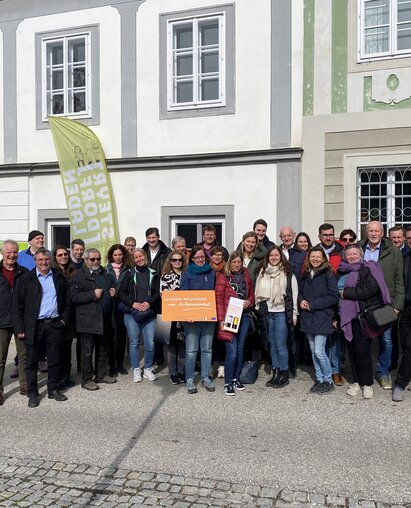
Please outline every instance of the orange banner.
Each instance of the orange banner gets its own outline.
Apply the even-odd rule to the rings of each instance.
[[[208,321],[217,322],[217,317],[215,295],[215,291],[199,290],[192,290],[182,291],[178,290],[176,291],[164,291],[162,294],[162,317],[163,321]]]

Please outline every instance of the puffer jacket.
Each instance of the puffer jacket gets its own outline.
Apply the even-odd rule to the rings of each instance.
[[[217,311],[217,321],[224,321],[226,312],[229,304],[230,297],[238,298],[237,294],[231,286],[229,279],[225,273],[217,274],[215,290]],[[252,309],[254,305],[254,291],[251,279],[248,270],[244,268],[244,277],[247,289],[246,299],[250,301],[251,305],[248,310]]]

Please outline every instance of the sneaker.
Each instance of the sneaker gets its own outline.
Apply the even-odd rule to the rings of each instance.
[[[217,373],[217,377],[220,378],[224,378],[224,366],[222,365],[221,364],[218,368]]]
[[[229,385],[224,385],[224,390],[226,395],[231,396],[235,396],[235,391],[233,385],[234,384],[227,384]]]
[[[364,399],[372,399],[373,397],[373,390],[372,386],[364,385],[362,388],[362,394]]]
[[[186,384],[187,390],[189,394],[194,394],[198,392],[197,388],[196,387],[193,379],[188,379],[186,382]]]
[[[320,383],[315,393],[322,395],[327,394],[331,392],[335,389],[334,385],[332,382],[328,382],[324,381],[325,382]]]
[[[140,368],[134,368],[133,371],[133,382],[138,383],[142,382],[143,380],[141,370]]]
[[[315,393],[317,390],[320,384],[320,382],[316,381],[315,382],[311,388],[310,388],[309,392],[311,393]]]
[[[151,381],[153,381],[157,380],[157,377],[155,373],[153,368],[145,368],[144,371],[144,378],[146,378],[150,380]]]
[[[180,382],[181,383],[185,383],[185,375],[182,373],[178,373],[177,376]]]
[[[19,368],[18,366],[14,366],[11,373],[10,378],[18,378],[19,376]]]
[[[233,380],[233,385],[236,390],[240,391],[245,390],[245,386],[240,382],[242,381],[235,379],[237,380]]]
[[[178,376],[174,374],[170,376],[170,380],[173,385],[177,385],[181,382]]]
[[[378,381],[382,389],[387,390],[391,390],[392,388],[392,383],[391,379],[389,375],[385,376],[381,376]]]
[[[361,393],[361,389],[359,384],[357,383],[352,383],[354,384],[350,384],[347,389],[347,395],[352,396],[356,396],[360,394]]]
[[[213,383],[209,378],[205,378],[201,383],[204,389],[205,387],[206,391],[213,392],[215,391],[215,387]]]
[[[396,402],[399,402],[404,400],[405,391],[404,389],[397,385],[395,385],[394,388],[392,396],[392,400]]]

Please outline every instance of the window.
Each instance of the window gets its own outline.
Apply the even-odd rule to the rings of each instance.
[[[98,42],[98,27],[92,26],[74,29],[36,34],[36,46],[37,68],[36,84],[37,88],[37,128],[48,128],[47,117],[51,115],[61,116],[84,120],[88,124],[99,124],[99,65]]]
[[[47,243],[47,247],[51,250],[57,245],[61,245],[70,248],[70,224],[69,220],[59,220],[47,220],[47,234],[46,238]]]
[[[374,219],[382,222],[387,232],[389,228],[395,225],[402,225],[406,226],[411,224],[411,166],[376,167],[358,168],[358,192],[359,208],[360,212],[359,217],[359,231],[364,232],[366,224]]]
[[[234,104],[234,8],[230,5],[217,8],[209,8],[180,13],[165,14],[160,16],[160,58],[161,80],[160,103],[161,117],[166,118],[211,114],[232,113]]]
[[[388,57],[409,55],[411,52],[411,0],[360,0],[360,12],[359,16],[360,24],[360,45],[359,56],[360,60],[365,60]]]
[[[195,218],[183,217],[171,220],[172,237],[179,236],[185,237],[188,248],[192,248],[195,244],[203,242],[203,227],[210,224],[216,228],[218,244],[225,246],[225,218],[213,216],[211,217],[201,217]]]

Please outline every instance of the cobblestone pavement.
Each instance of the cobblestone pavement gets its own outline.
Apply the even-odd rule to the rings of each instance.
[[[299,491],[293,491],[257,485],[248,485],[214,480],[138,471],[109,467],[103,468],[81,464],[73,464],[35,459],[24,459],[5,457],[0,457],[0,507],[65,507],[76,508],[91,506],[100,506],[104,508],[119,508],[147,506],[191,508],[256,506],[285,508],[290,507],[318,507],[375,508],[405,508],[411,505],[392,505],[382,502]]]

